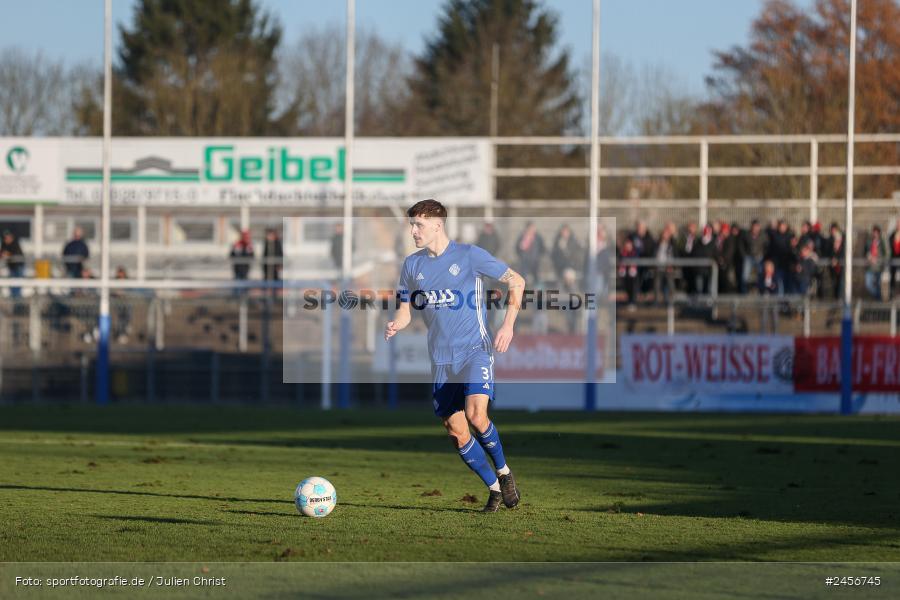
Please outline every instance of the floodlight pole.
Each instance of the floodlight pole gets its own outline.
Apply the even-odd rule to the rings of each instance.
[[[598,293],[596,265],[598,220],[599,184],[599,96],[600,44],[600,0],[593,0],[593,8],[591,100],[590,192],[588,247],[589,256],[588,265],[588,290],[593,293]],[[586,338],[585,393],[585,410],[592,411],[596,409],[596,364],[597,342],[597,314],[599,303],[593,310],[589,309]]]
[[[355,18],[355,0],[347,0],[346,45],[345,112],[345,158],[342,254],[341,272],[342,290],[349,290],[352,274],[353,206],[353,152],[354,124]],[[350,381],[352,372],[350,356],[350,350],[352,342],[352,324],[350,310],[342,308],[340,315],[339,392],[338,399],[338,407],[344,409],[349,408],[351,389]]]
[[[96,401],[99,406],[109,404],[109,335],[110,331],[109,280],[110,204],[110,157],[111,135],[111,81],[112,77],[111,64],[112,41],[111,26],[112,17],[111,0],[104,1],[104,84],[102,162],[102,195],[101,234],[101,290],[98,330],[99,332],[96,368]]]
[[[853,345],[852,296],[853,250],[853,222],[854,174],[855,112],[856,33],[857,27],[857,0],[851,0],[848,93],[847,165],[846,174],[845,232],[844,245],[844,287],[841,335],[841,397],[840,412],[845,415],[852,413],[852,349]]]

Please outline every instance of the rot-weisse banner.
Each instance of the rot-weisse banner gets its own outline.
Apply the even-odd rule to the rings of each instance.
[[[652,393],[768,394],[789,393],[793,391],[792,376],[793,341],[790,336],[768,335],[690,335],[629,334],[621,337],[622,369],[625,383],[629,390]]]
[[[852,362],[853,390],[863,392],[900,392],[900,337],[880,336],[855,336],[853,341]],[[840,386],[840,338],[832,336],[795,338],[794,385],[796,391],[838,391]]]

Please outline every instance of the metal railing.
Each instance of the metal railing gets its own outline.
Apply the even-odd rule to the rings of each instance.
[[[718,321],[719,326],[732,333],[752,333],[736,325],[739,319],[751,314],[757,317],[758,333],[774,333],[783,332],[782,323],[787,320],[801,322],[799,334],[807,338],[813,334],[813,315],[817,313],[826,315],[825,323],[820,323],[816,331],[821,334],[838,334],[843,306],[842,301],[818,301],[806,295],[773,296],[722,295],[715,297],[671,298],[666,305],[666,333],[671,336],[678,332],[679,311],[695,309],[709,310],[709,320]],[[878,324],[887,325],[885,335],[898,336],[898,312],[900,308],[900,298],[887,301],[856,300],[853,307],[854,330],[858,331],[865,315],[877,315],[879,319],[872,319]]]
[[[697,220],[701,223],[707,223],[710,203],[723,201],[759,203],[758,199],[718,199],[709,197],[709,182],[711,178],[734,177],[805,177],[809,178],[808,214],[811,221],[818,222],[820,204],[843,206],[844,199],[823,199],[819,197],[819,176],[846,175],[847,166],[819,165],[820,146],[826,144],[847,144],[847,136],[839,134],[806,134],[800,135],[640,136],[619,137],[599,136],[601,161],[604,154],[601,147],[680,146],[696,146],[697,166],[667,166],[605,167],[600,163],[599,177],[681,177],[698,178],[698,198],[688,199],[659,199],[661,205],[695,203],[698,211]],[[808,147],[810,159],[808,164],[803,166],[710,166],[710,146],[803,145]],[[590,177],[589,167],[546,168],[542,167],[499,167],[495,166],[492,171],[493,178],[528,177]],[[592,140],[586,136],[526,137],[519,136],[490,138],[495,147],[501,146],[588,146]],[[528,207],[584,207],[584,199],[542,201],[515,199],[505,199],[497,203],[513,208]],[[855,165],[854,171],[857,176],[900,175],[900,165]],[[900,142],[900,134],[856,134],[855,144],[893,143]],[[870,206],[895,206],[896,199],[857,199],[856,206],[860,208]],[[629,202],[630,198],[600,198],[600,207],[610,207]],[[798,200],[778,198],[779,202]]]

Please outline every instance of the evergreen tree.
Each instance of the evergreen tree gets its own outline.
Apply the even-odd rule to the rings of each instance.
[[[399,132],[410,135],[483,136],[491,134],[491,103],[493,47],[498,46],[497,134],[523,136],[579,134],[582,106],[576,74],[570,66],[570,56],[567,50],[557,50],[558,27],[556,15],[533,0],[448,0],[439,21],[437,34],[428,42],[423,55],[415,60],[414,72],[410,79],[410,94],[396,122],[405,128]],[[521,178],[500,178],[496,192],[499,198],[581,198],[587,193],[586,182],[576,178]],[[563,151],[556,147],[499,147],[498,166],[585,167],[584,147]]]
[[[288,124],[296,121],[295,106],[289,106],[277,116],[275,103],[278,71],[275,53],[281,38],[281,26],[251,0],[142,0],[135,8],[132,26],[121,28],[122,43],[115,72],[113,127],[116,135],[216,136],[223,135],[282,135],[291,133]],[[87,106],[80,106],[79,115],[82,123],[95,131],[99,123],[98,107],[90,94],[85,94]]]
[[[570,67],[570,56],[567,50],[554,52],[558,36],[557,17],[534,0],[449,0],[440,19],[437,35],[429,41],[423,56],[416,60],[415,72],[411,78],[410,121],[411,133],[438,135],[488,135],[490,131],[490,112],[493,45],[499,46],[498,135],[559,135],[573,132],[579,125],[580,102],[576,75]]]

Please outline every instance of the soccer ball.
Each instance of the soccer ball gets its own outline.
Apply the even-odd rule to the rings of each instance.
[[[295,491],[294,498],[296,508],[302,515],[313,517],[324,517],[331,513],[337,503],[337,497],[335,488],[329,481],[321,477],[310,477],[300,482]]]

